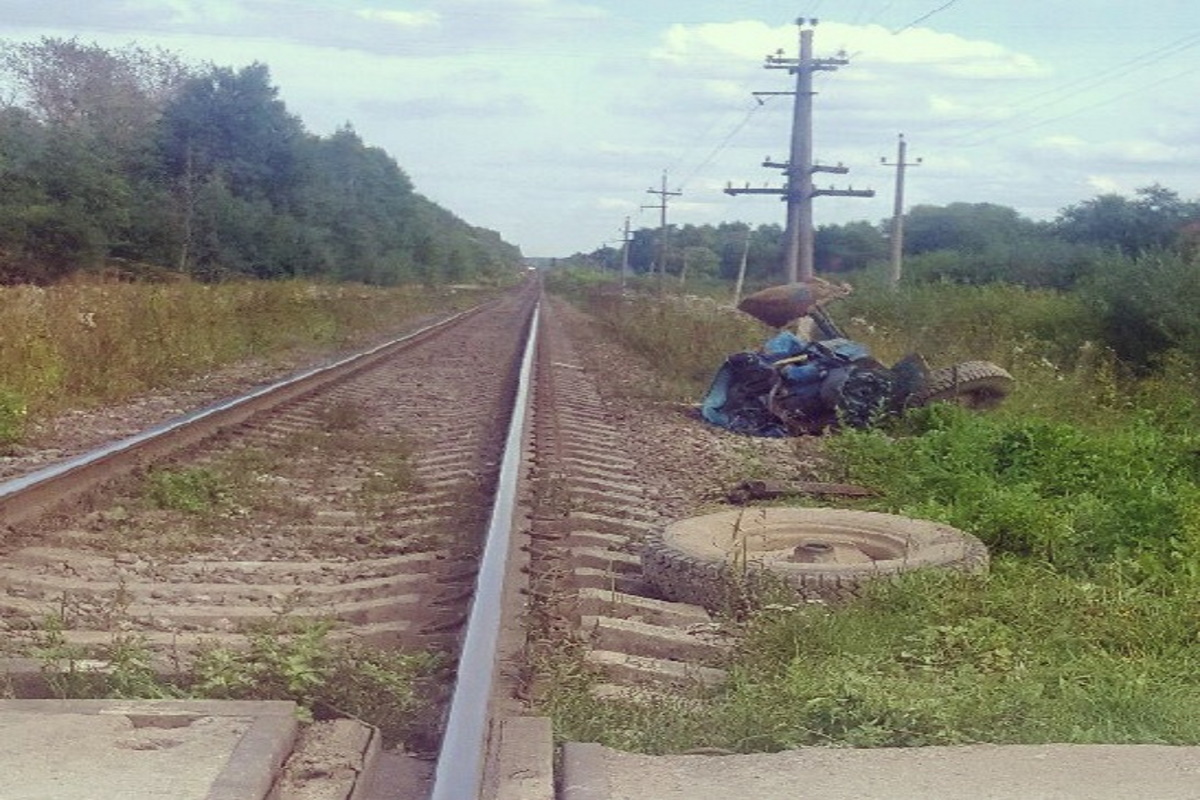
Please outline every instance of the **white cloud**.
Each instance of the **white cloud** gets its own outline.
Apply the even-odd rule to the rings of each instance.
[[[596,199],[594,205],[599,210],[622,212],[629,212],[632,207],[631,201],[625,197],[609,196],[611,197],[600,197]]]
[[[1034,147],[1058,157],[1067,158],[1079,162],[1093,162],[1102,160],[1114,166],[1138,164],[1167,164],[1180,162],[1195,155],[1196,147],[1186,148],[1158,140],[1145,139],[1135,140],[1112,140],[1102,141],[1085,139],[1074,135],[1060,135],[1046,137],[1035,143]]]
[[[409,29],[416,28],[429,28],[437,25],[441,19],[441,15],[432,10],[414,11],[401,11],[372,8],[355,10],[354,15],[368,21],[377,21],[401,28]]]
[[[814,29],[813,41],[823,43],[813,57],[823,60],[835,60],[840,57],[871,65],[870,80],[877,76],[879,67],[910,66],[944,76],[967,79],[1021,79],[1044,76],[1049,71],[1030,55],[1010,50],[993,42],[974,40],[925,28],[914,28],[895,35],[879,25],[856,26],[838,23],[823,23]],[[795,25],[769,26],[761,22],[748,20],[721,24],[673,25],[663,34],[661,44],[651,51],[650,57],[691,70],[713,62],[764,63],[765,55],[780,52],[786,58],[796,58],[798,33]]]
[[[1128,192],[1121,184],[1110,177],[1104,176],[1088,176],[1086,180],[1087,185],[1100,194],[1121,194]]]
[[[974,96],[964,94],[950,95],[935,92],[927,94],[928,109],[933,116],[941,120],[974,121],[1000,120],[1008,117],[1008,111],[1004,107]]]
[[[407,99],[385,100],[362,100],[357,106],[373,115],[390,117],[408,124],[417,121],[453,118],[465,120],[465,124],[504,117],[522,117],[532,113],[533,107],[526,98],[516,95],[461,98],[444,95],[429,96],[425,95]]]
[[[938,32],[928,28],[914,28],[894,35],[878,25],[852,29],[848,26],[834,26],[845,29],[845,37],[849,43],[846,50],[861,51],[862,59],[892,65],[909,65],[926,69],[933,74],[962,79],[1023,79],[1046,76],[1047,70],[1030,55],[1010,50],[994,42],[969,39],[952,34]]]
[[[651,58],[689,68],[695,67],[698,62],[733,59],[740,63],[761,59],[767,54],[790,45],[795,42],[795,34],[787,35],[788,28],[772,27],[760,21],[747,20],[738,22],[691,25],[676,24],[669,27],[662,36],[660,45],[649,52]]]

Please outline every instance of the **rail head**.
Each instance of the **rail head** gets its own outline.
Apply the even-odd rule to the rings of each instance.
[[[492,695],[497,682],[499,640],[506,605],[503,601],[507,580],[511,578],[510,559],[513,548],[513,524],[517,514],[518,494],[525,448],[526,427],[529,421],[540,309],[540,304],[534,308],[529,321],[512,414],[509,421],[496,491],[476,581],[476,588],[462,642],[456,681],[435,771],[431,800],[469,800],[481,797],[487,753],[489,726],[493,708]]]

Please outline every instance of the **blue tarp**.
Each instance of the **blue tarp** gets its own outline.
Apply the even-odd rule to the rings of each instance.
[[[829,339],[814,344],[788,331],[781,331],[765,342],[759,351],[739,353],[729,357],[716,374],[700,405],[701,415],[710,423],[742,434],[771,437],[787,436],[789,432],[783,422],[769,408],[769,398],[773,389],[786,393],[789,397],[816,402],[825,382],[845,375],[847,365],[854,361],[869,357],[868,349],[860,343],[845,339]],[[782,360],[790,363],[780,366]]]

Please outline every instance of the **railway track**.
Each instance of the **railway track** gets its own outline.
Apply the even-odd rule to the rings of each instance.
[[[7,526],[0,558],[0,616],[8,633],[4,649],[11,681],[24,696],[44,696],[48,663],[30,658],[49,623],[64,651],[103,654],[115,639],[134,638],[154,653],[164,669],[210,646],[245,647],[250,632],[281,620],[320,620],[336,638],[397,650],[461,655],[456,680],[438,690],[438,710],[427,715],[424,741],[440,744],[440,758],[411,796],[442,798],[509,796],[497,730],[530,722],[528,700],[539,690],[523,659],[540,641],[581,642],[591,668],[606,677],[599,691],[622,692],[665,684],[715,684],[725,645],[707,613],[698,607],[656,600],[641,580],[637,549],[643,534],[664,520],[631,459],[622,454],[621,432],[606,420],[596,389],[573,349],[562,318],[530,288],[363,355],[208,409],[54,467],[0,485],[0,510]],[[553,796],[549,766],[522,797]]]

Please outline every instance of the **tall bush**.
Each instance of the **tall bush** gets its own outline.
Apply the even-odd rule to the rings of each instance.
[[[1170,350],[1200,355],[1200,284],[1200,257],[1194,252],[1159,250],[1133,257],[1111,254],[1099,265],[1091,282],[1081,290],[1082,298],[1103,328],[1106,343],[1125,359],[1144,370],[1158,361]]]

